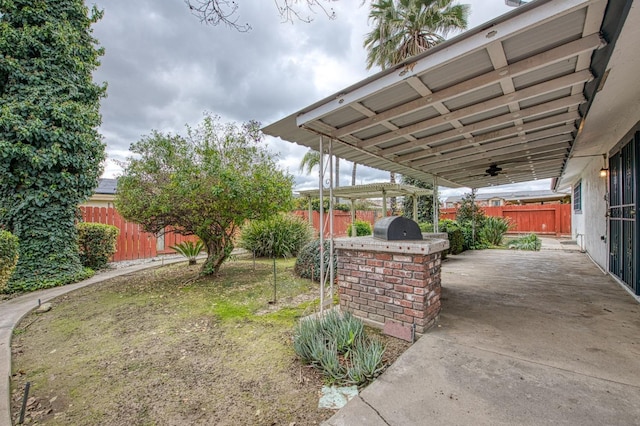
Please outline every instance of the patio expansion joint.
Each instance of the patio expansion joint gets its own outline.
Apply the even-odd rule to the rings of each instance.
[[[445,342],[459,346],[462,346],[497,355],[513,359],[522,362],[560,371],[606,382],[626,386],[637,389],[640,389],[640,385],[631,383],[614,380],[588,374],[573,370],[544,363],[502,352],[481,347],[452,341],[443,337],[430,336]]]
[[[379,411],[364,398],[363,399],[362,395],[357,396],[372,410],[376,413],[376,414],[384,423],[385,424],[391,426],[391,425],[382,415]]]

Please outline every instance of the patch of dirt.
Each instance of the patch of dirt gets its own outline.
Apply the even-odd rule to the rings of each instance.
[[[259,264],[254,270],[251,262],[237,261],[226,265],[217,279],[195,279],[198,267],[172,266],[143,271],[70,293],[53,301],[53,309],[46,314],[26,316],[13,332],[12,351],[11,403],[13,419],[17,422],[26,381],[31,383],[25,424],[70,425],[225,425],[251,424],[262,425],[314,425],[328,419],[335,411],[316,408],[323,379],[317,371],[299,363],[292,349],[291,332],[297,318],[305,313],[304,305],[317,299],[317,284],[292,276],[287,262],[278,265],[279,302],[275,305],[267,304],[272,298],[271,263]],[[410,344],[381,335],[387,346],[385,361],[391,364]]]

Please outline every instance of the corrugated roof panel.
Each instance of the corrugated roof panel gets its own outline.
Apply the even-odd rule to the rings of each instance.
[[[384,111],[419,98],[422,97],[408,84],[404,82],[403,83],[390,87],[365,99],[362,103],[364,106],[377,113]]]
[[[388,128],[382,125],[377,125],[353,134],[356,137],[362,140],[364,140],[384,134],[391,132]]]
[[[503,95],[502,86],[498,83],[487,86],[480,89],[449,100],[443,103],[449,110],[454,111],[476,103],[482,102]]]
[[[530,29],[506,40],[502,43],[507,59],[510,64],[558,46],[571,41],[579,39],[582,35],[587,9],[582,7],[581,9]]]
[[[461,135],[454,138],[446,140],[446,141],[437,142],[429,144],[430,147],[434,148],[439,147],[455,142],[465,139],[464,136]]]
[[[577,61],[577,57],[573,57],[550,65],[513,78],[513,82],[517,91],[527,87],[555,78],[570,74],[575,71]]]
[[[454,128],[451,124],[447,123],[444,123],[444,124],[421,131],[413,134],[413,136],[417,138],[418,139],[423,138],[450,130]]]
[[[565,97],[571,96],[571,88],[567,87],[548,93],[532,98],[524,100],[519,103],[520,108],[523,109],[531,107]]]
[[[446,65],[429,71],[419,76],[420,80],[431,90],[435,92],[482,74],[484,74],[494,69],[487,50],[483,49],[462,57]]]
[[[503,107],[492,109],[494,110],[484,111],[478,114],[459,120],[464,126],[468,125],[482,121],[488,119],[509,113],[510,111],[508,106],[503,106]]]
[[[378,145],[377,146],[382,149],[390,148],[397,145],[402,144],[407,142],[407,139],[400,137],[401,138],[396,138],[392,140],[382,143]]]
[[[348,107],[341,110],[335,112],[322,118],[321,121],[335,128],[339,128],[360,120],[366,118],[366,116],[360,112],[350,107]]]
[[[436,109],[432,107],[428,107],[416,111],[391,120],[391,123],[401,128],[412,124],[438,116],[440,113]]]

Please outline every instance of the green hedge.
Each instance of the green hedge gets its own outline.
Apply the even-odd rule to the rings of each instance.
[[[366,236],[372,234],[372,228],[370,223],[366,221],[362,220],[355,220],[355,223],[348,225],[347,234],[348,236],[352,236],[352,226],[355,224],[356,236]]]
[[[119,229],[115,226],[96,223],[81,222],[76,225],[78,232],[78,244],[80,260],[84,266],[95,270],[105,268],[109,260],[116,250],[116,239],[119,233]]]
[[[438,224],[440,232],[447,232],[450,246],[447,253],[455,255],[460,253],[464,251],[464,235],[462,230],[457,222],[449,219],[441,220]]]
[[[19,255],[19,243],[18,238],[8,231],[0,230],[0,293],[6,291],[8,281],[16,267]]]

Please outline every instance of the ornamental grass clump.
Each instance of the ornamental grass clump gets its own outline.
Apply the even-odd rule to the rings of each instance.
[[[490,216],[485,219],[483,227],[481,230],[481,238],[493,246],[501,246],[503,238],[507,231],[511,228],[512,224],[508,218]]]
[[[520,250],[539,251],[541,247],[541,241],[537,235],[533,233],[527,235],[511,241],[509,241],[508,246],[510,248]]]
[[[381,373],[385,367],[382,358],[385,351],[384,345],[376,339],[369,338],[366,334],[362,322],[348,312],[342,313],[335,311],[330,311],[321,317],[301,319],[294,331],[293,345],[296,353],[302,361],[320,370],[329,384],[342,385],[366,385]]]

